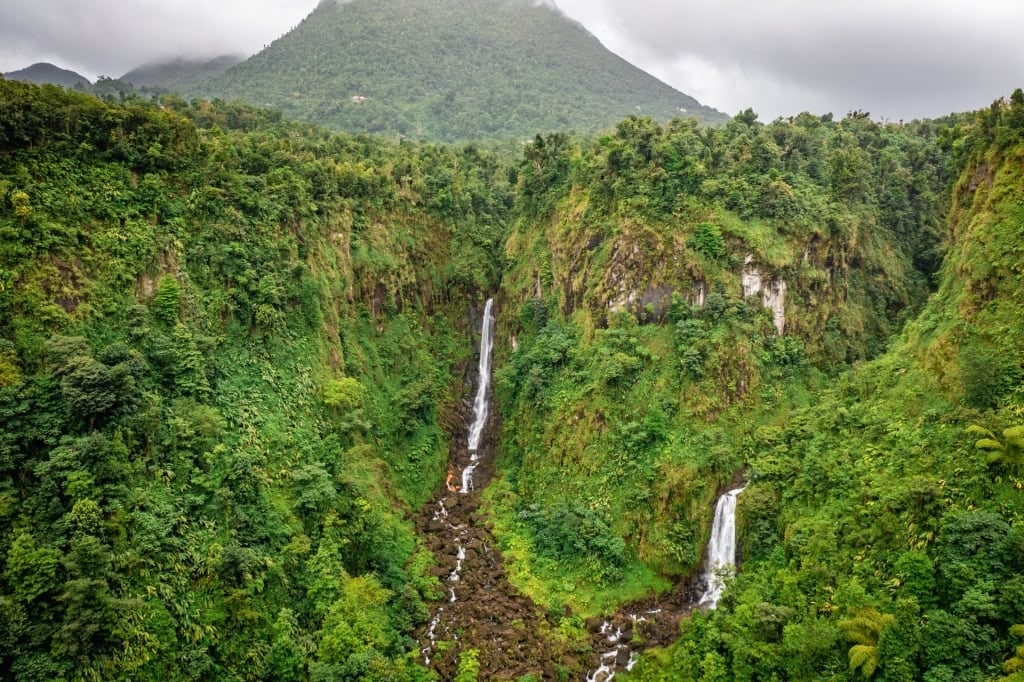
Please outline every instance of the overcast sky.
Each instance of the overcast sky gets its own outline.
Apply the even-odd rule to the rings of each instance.
[[[806,111],[842,115],[854,109],[869,111],[874,118],[909,119],[980,108],[1024,85],[1024,3],[1014,0],[548,0],[579,21],[613,51],[680,90],[731,115],[750,106],[765,120]],[[12,71],[38,61],[48,61],[90,77],[119,75],[143,63],[180,55],[213,56],[226,53],[252,54],[291,28],[314,8],[318,0],[0,0],[0,71]]]

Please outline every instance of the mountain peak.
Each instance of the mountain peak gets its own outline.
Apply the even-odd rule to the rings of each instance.
[[[557,130],[592,132],[609,129],[629,114],[649,116],[662,121],[679,116],[693,116],[704,122],[722,121],[728,117],[665,84],[607,50],[591,33],[548,3],[531,0],[324,0],[299,26],[250,59],[203,84],[197,93],[242,99],[279,108],[287,115],[350,131],[375,132],[446,141],[527,136]]]
[[[20,70],[4,74],[4,79],[22,81],[38,84],[52,84],[67,87],[74,87],[91,85],[91,81],[87,78],[76,72],[58,67],[50,63],[40,62]]]

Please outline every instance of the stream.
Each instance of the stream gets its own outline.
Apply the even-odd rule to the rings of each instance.
[[[493,426],[489,417],[495,318],[492,298],[484,306],[480,324],[480,341],[475,390],[467,438],[453,441],[450,469],[440,495],[423,509],[416,521],[428,549],[436,556],[438,565],[431,570],[443,587],[444,597],[432,606],[429,621],[417,631],[423,663],[443,680],[455,679],[464,651],[477,650],[480,667],[479,679],[516,679],[529,673],[553,681],[571,670],[588,682],[610,682],[618,672],[631,670],[643,648],[669,645],[679,637],[679,621],[694,608],[714,608],[722,594],[722,577],[734,570],[736,498],[743,489],[727,491],[717,502],[705,571],[698,585],[683,583],[670,593],[629,604],[610,617],[588,619],[585,625],[591,641],[590,651],[553,645],[547,634],[558,630],[557,618],[511,587],[488,519],[479,510],[480,502],[475,492],[487,484]],[[471,405],[465,403],[467,417]]]

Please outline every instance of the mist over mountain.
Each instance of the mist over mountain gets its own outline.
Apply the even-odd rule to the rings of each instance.
[[[233,99],[279,108],[285,115],[344,130],[383,133],[438,140],[527,136],[554,130],[597,131],[610,129],[618,119],[633,113],[664,121],[681,116],[711,122],[727,120],[723,114],[668,86],[607,50],[591,33],[547,4],[518,0],[396,0],[352,0],[344,3],[324,2],[297,27],[252,58],[207,81],[190,93]]]
[[[224,55],[211,59],[202,59],[181,57],[176,59],[151,63],[132,69],[120,77],[121,81],[128,82],[138,88],[162,88],[173,91],[185,91],[208,79],[216,76],[245,59],[245,57],[236,55]]]

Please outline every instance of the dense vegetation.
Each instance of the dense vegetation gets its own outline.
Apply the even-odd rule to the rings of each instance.
[[[906,125],[880,125],[857,113],[837,122],[805,115],[763,126],[744,114],[718,132],[630,119],[595,143],[573,144],[558,136],[535,141],[521,167],[520,206],[507,246],[505,329],[518,347],[502,362],[498,382],[506,432],[501,457],[506,477],[491,490],[506,549],[516,560],[513,580],[544,603],[570,603],[587,615],[657,581],[647,571],[684,577],[700,564],[715,496],[740,471],[749,484],[740,501],[743,570],[717,611],[685,621],[681,643],[644,660],[629,679],[796,679],[981,680],[1020,670],[1018,623],[1024,620],[1021,428],[1024,412],[1021,279],[1024,99],[1019,92],[976,116]],[[779,337],[761,296],[742,298],[744,262],[770,281],[786,281],[786,334]],[[887,341],[902,321],[917,316],[896,342]],[[941,285],[919,315],[929,280]]]
[[[431,564],[402,511],[422,505],[444,473],[452,406],[464,390],[460,368],[473,350],[464,320],[466,303],[495,288],[500,241],[510,194],[494,160],[477,150],[390,145],[297,127],[245,108],[175,103],[114,105],[60,89],[0,81],[0,538],[0,677],[7,679],[422,679],[426,673],[411,664],[412,628],[428,616],[423,600],[437,595]]]
[[[537,131],[574,130],[592,133],[609,127],[622,117],[639,111],[662,121],[681,115],[681,109],[703,121],[721,121],[726,117],[675,90],[609,52],[582,27],[546,5],[526,0],[355,0],[346,3],[327,0],[293,30],[255,56],[190,92],[273,106],[292,117],[347,131],[370,132],[442,141],[532,137]]]
[[[715,611],[685,620],[676,646],[646,654],[630,679],[786,679],[985,680],[1024,672],[1024,526],[1021,519],[1024,472],[1024,274],[1024,93],[974,115],[901,125],[806,115],[762,125],[749,110],[718,130],[630,117],[599,139],[539,135],[512,160],[485,151],[332,134],[241,105],[163,99],[112,104],[66,90],[0,81],[0,675],[19,680],[123,679],[426,680],[412,635],[441,596],[433,557],[407,519],[443,486],[450,439],[463,431],[457,409],[471,392],[474,308],[498,291],[496,396],[502,417],[497,474],[485,501],[513,583],[534,598],[566,647],[582,647],[583,618],[688,577],[699,568],[715,495],[740,476],[749,484],[740,498],[742,570]],[[449,643],[460,648],[458,680],[483,678],[490,665],[473,642]]]
[[[520,345],[499,371],[500,403],[505,414],[506,438],[502,452],[512,480],[506,510],[513,537],[532,538],[540,548],[561,523],[575,524],[572,514],[536,515],[530,509],[569,499],[611,538],[627,538],[631,549],[581,547],[577,563],[562,555],[534,567],[564,581],[552,597],[575,600],[575,584],[598,575],[614,581],[629,557],[666,574],[685,575],[700,563],[713,496],[750,457],[741,445],[751,414],[773,415],[803,390],[820,385],[855,361],[878,355],[890,336],[926,297],[929,277],[939,258],[937,239],[952,160],[937,123],[884,127],[859,114],[837,122],[807,115],[762,126],[749,111],[719,130],[703,130],[680,120],[663,129],[648,119],[626,119],[611,136],[576,145],[559,136],[536,140],[522,166],[519,216],[505,248],[510,264],[502,286],[519,313],[505,314],[505,326]],[[786,282],[783,337],[760,292],[743,299],[743,272],[768,282]],[[565,477],[566,467],[586,475]]]

